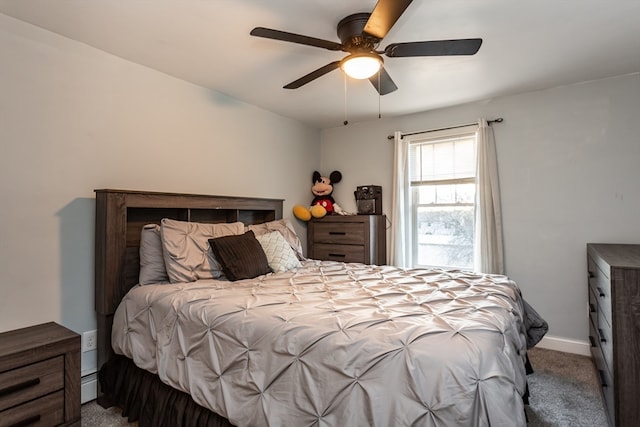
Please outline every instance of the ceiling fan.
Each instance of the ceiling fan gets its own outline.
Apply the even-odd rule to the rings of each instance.
[[[316,38],[257,26],[249,33],[254,36],[301,44],[336,51],[343,51],[349,54],[341,60],[332,62],[284,86],[285,89],[296,89],[338,68],[342,69],[346,74],[359,79],[369,79],[380,95],[385,95],[398,89],[396,85],[384,67],[382,55],[392,58],[397,57],[441,56],[460,55],[474,55],[483,43],[481,38],[411,42],[390,44],[383,50],[376,50],[379,44],[413,0],[379,0],[371,13],[358,13],[347,16],[338,23],[336,30],[341,43]]]

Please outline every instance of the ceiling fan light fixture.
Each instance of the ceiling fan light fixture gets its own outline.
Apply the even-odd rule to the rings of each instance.
[[[369,53],[358,53],[349,55],[341,61],[340,68],[349,76],[355,79],[366,79],[376,74],[381,68],[383,61],[379,54],[371,52]]]

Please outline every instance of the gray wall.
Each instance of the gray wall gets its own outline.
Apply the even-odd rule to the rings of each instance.
[[[390,212],[392,172],[392,145],[386,137],[396,130],[410,132],[473,122],[479,117],[491,118],[504,117],[504,123],[494,125],[497,146],[504,222],[504,238],[507,273],[519,283],[526,298],[550,324],[549,336],[584,346],[588,336],[585,244],[589,242],[640,243],[640,104],[640,73],[479,102],[412,115],[393,117],[324,130],[322,134],[322,173],[337,169],[343,173],[343,181],[337,185],[334,196],[339,204],[347,210],[355,211],[353,191],[357,185],[383,185],[383,209]]]
[[[294,177],[307,177],[319,164],[319,131],[221,94],[176,79],[0,14],[0,196],[0,332],[49,321],[56,321],[77,332],[93,330],[96,326],[93,302],[94,189],[107,188],[284,198],[285,216],[290,217],[291,206],[308,197],[310,183]],[[83,355],[83,371],[95,369],[95,351]],[[305,229],[296,223],[303,238]]]

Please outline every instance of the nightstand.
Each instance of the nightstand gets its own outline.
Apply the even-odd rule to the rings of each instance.
[[[80,408],[81,404],[80,383],[81,360],[80,349],[81,344],[80,335],[55,323],[52,322],[2,333],[0,333],[0,427],[17,426],[80,426]]]
[[[386,264],[386,215],[353,215],[349,216],[335,215],[328,215],[319,219],[312,219],[308,224],[307,235],[308,249],[308,257],[314,259],[382,265]]]

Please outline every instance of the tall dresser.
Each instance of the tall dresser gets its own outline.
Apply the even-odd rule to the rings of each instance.
[[[640,418],[640,245],[616,244],[587,244],[589,288],[589,336],[593,359],[600,376],[600,382],[609,421],[612,426],[637,426]]]
[[[358,262],[368,264],[382,265],[386,264],[386,215],[328,215],[319,219],[313,219],[309,222],[307,231],[308,257],[314,259],[350,262]]]

